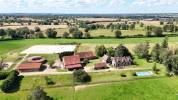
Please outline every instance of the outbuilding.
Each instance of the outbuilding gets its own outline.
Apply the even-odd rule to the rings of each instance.
[[[91,60],[96,58],[96,55],[91,51],[87,51],[89,52],[80,52],[75,54],[78,55],[79,55],[80,59],[87,59]]]
[[[67,56],[63,57],[63,63],[65,68],[69,70],[79,69],[83,67],[82,66],[81,64],[79,55],[75,55],[73,56]]]
[[[105,62],[101,62],[101,63],[94,64],[94,68],[95,70],[104,69],[108,68],[106,63]]]
[[[40,71],[40,69],[42,65],[42,63],[23,63],[19,65],[17,69],[19,72],[33,72]]]

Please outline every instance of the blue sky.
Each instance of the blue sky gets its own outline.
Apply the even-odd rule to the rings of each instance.
[[[0,13],[93,13],[91,14],[98,13],[106,14],[113,13],[117,13],[115,14],[122,13],[178,13],[178,0],[0,0]]]

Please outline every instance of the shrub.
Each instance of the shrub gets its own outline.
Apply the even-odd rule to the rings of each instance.
[[[52,100],[54,99],[50,97],[46,95],[48,94],[42,89],[42,88],[38,86],[37,88],[36,86],[36,88],[28,98],[28,100]]]
[[[15,88],[18,82],[19,78],[18,75],[20,74],[16,71],[11,71],[7,78],[6,79],[2,84],[1,86],[1,90],[6,93],[9,92]]]
[[[76,82],[82,82],[83,83],[92,81],[91,80],[91,78],[88,74],[88,73],[81,69],[77,70],[76,69],[73,73],[74,79]]]
[[[46,76],[45,79],[47,85],[54,85],[55,83],[52,79]]]
[[[46,34],[48,38],[56,38],[57,34],[57,32],[53,29],[50,28],[46,30]]]
[[[40,32],[42,30],[38,27],[35,27],[34,30],[36,32]]]
[[[0,80],[2,80],[6,79],[9,74],[9,72],[0,72]]]
[[[102,46],[96,46],[95,51],[97,56],[101,57],[105,55],[107,52],[107,51],[104,45],[100,45]]]
[[[42,32],[38,32],[35,34],[37,38],[44,38],[45,37],[43,33]]]
[[[63,34],[63,38],[68,38],[70,34],[68,32],[64,32]]]
[[[117,30],[116,32],[115,30],[115,36],[116,38],[120,38],[122,34],[121,31]]]
[[[126,77],[128,76],[124,73],[121,73],[121,77]]]

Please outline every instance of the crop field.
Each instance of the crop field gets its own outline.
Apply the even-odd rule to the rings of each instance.
[[[39,27],[41,30],[45,30],[49,28],[54,28],[59,29],[57,28],[62,29],[68,28],[68,26],[66,25],[37,25],[33,24],[35,25],[11,25],[0,27],[0,29],[9,29],[7,28],[15,29],[19,28],[26,27],[30,29],[34,29],[35,27]]]

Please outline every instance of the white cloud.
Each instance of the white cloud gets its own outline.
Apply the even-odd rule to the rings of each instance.
[[[147,6],[155,6],[168,5],[168,6],[173,5],[177,5],[178,4],[178,0],[136,0],[132,3],[136,5]]]

